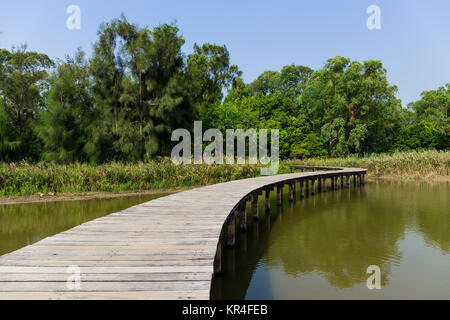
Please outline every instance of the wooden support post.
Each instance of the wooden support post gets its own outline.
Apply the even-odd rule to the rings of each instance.
[[[341,185],[341,189],[344,189],[344,176],[341,175],[340,177],[341,179],[340,178]]]
[[[289,183],[289,200],[291,203],[294,199],[293,184],[294,183]]]
[[[338,190],[339,189],[338,178],[338,176],[336,176],[334,177],[335,183],[334,187],[336,187],[333,189]]]
[[[244,201],[244,204],[239,205],[238,212],[239,222],[240,230],[243,231],[247,230],[247,215],[246,204]]]
[[[308,196],[309,190],[309,181],[308,177],[305,181],[305,196]]]
[[[252,198],[252,210],[254,220],[259,218],[259,212],[258,199],[258,195],[257,193],[253,193]]]
[[[271,189],[270,188],[266,188],[265,191],[265,205],[266,211],[270,210],[270,193]]]
[[[348,175],[345,176],[346,180],[346,188],[350,188],[350,176]]]
[[[365,172],[362,176],[362,184],[365,185]]]
[[[311,181],[311,194],[314,195],[315,193],[315,181],[314,177]]]
[[[331,178],[331,190],[334,190],[335,188],[335,178],[333,175]]]
[[[320,176],[318,179],[318,192],[320,193],[322,190],[322,179]]]
[[[327,187],[326,182],[327,184],[327,179],[325,176],[323,179],[323,192],[327,192]]]
[[[297,182],[295,182],[297,181],[293,182],[293,196],[295,202],[296,199],[296,193],[297,195],[296,188]]]
[[[358,186],[360,186],[361,188],[362,184],[362,174],[358,174]]]
[[[217,275],[221,273],[221,241],[219,241],[216,252],[214,263],[214,274]]]
[[[227,222],[228,226],[227,231],[227,245],[230,247],[234,247],[235,245],[235,221],[234,212],[232,215],[228,217]]]
[[[356,186],[356,176],[354,173],[353,178],[353,184],[355,188]]]
[[[300,183],[300,198],[304,198],[305,194],[304,193],[304,185],[305,181],[303,180],[301,180]]]
[[[282,197],[283,189],[283,185],[278,185],[277,188],[277,203],[280,207],[282,204]]]

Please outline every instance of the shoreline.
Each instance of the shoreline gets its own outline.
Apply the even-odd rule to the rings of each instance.
[[[45,196],[42,198],[36,195],[28,196],[22,196],[0,197],[0,205],[28,204],[39,203],[64,202],[77,201],[83,201],[103,199],[110,199],[126,197],[143,196],[172,194],[192,189],[199,186],[195,186],[193,187],[182,187],[169,189],[151,190],[147,190],[132,192],[115,193],[103,192],[91,192],[79,194],[64,193],[53,196]]]
[[[405,177],[392,175],[372,175],[368,174],[367,179],[380,180],[395,180],[405,182],[450,182],[450,176],[432,176],[428,177],[406,176]]]
[[[168,189],[147,190],[132,192],[115,193],[111,192],[90,192],[78,194],[67,193],[59,194],[52,196],[45,196],[41,198],[37,195],[23,196],[0,197],[0,205],[30,204],[37,203],[65,202],[76,201],[84,201],[100,199],[111,199],[125,197],[172,194],[200,187],[203,187],[199,185],[200,186],[179,187]],[[407,182],[418,182],[416,183],[425,182],[429,183],[442,182],[450,182],[450,176],[416,177],[412,176],[402,177],[391,175],[368,175],[367,180],[383,180]]]

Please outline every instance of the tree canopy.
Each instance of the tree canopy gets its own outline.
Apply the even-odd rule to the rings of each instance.
[[[72,162],[77,161],[99,163],[115,160],[124,161],[140,161],[159,156],[170,155],[172,146],[171,137],[172,131],[181,127],[192,131],[195,120],[203,120],[205,129],[217,128],[225,134],[226,129],[280,129],[280,156],[284,158],[303,158],[429,148],[444,149],[449,147],[449,130],[448,111],[450,103],[450,83],[437,89],[422,92],[421,99],[403,108],[397,96],[397,87],[387,81],[387,71],[380,60],[369,60],[361,62],[338,56],[328,59],[322,68],[315,70],[303,65],[287,64],[279,70],[265,70],[251,83],[245,83],[242,71],[231,62],[231,55],[226,46],[213,43],[195,44],[190,55],[182,51],[185,41],[176,25],[164,24],[151,28],[130,23],[124,15],[100,26],[91,57],[87,57],[80,48],[73,56],[54,62],[45,54],[27,50],[26,46],[0,50],[0,161],[45,160],[60,162]]]

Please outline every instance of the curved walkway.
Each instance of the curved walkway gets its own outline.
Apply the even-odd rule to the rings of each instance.
[[[245,229],[247,224],[246,203],[251,200],[254,218],[258,215],[258,196],[264,192],[266,196],[266,207],[270,206],[270,191],[277,187],[277,201],[281,203],[283,185],[289,184],[289,198],[316,192],[316,183],[324,192],[329,180],[331,188],[339,188],[337,179],[341,176],[341,186],[349,187],[351,175],[355,184],[363,184],[366,169],[346,168],[334,168],[330,171],[295,173],[239,180],[203,187],[156,199],[86,223],[0,257],[0,299],[196,299],[209,299],[212,276],[216,272],[220,272],[221,243],[225,240],[228,245],[234,245],[234,234],[236,229]]]

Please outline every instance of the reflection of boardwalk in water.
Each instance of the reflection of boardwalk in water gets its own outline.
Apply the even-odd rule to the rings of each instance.
[[[287,184],[289,200],[318,192],[364,184],[365,169],[334,168],[328,171],[296,173],[234,181],[191,190],[161,198],[91,221],[6,255],[0,257],[0,299],[210,299],[212,274],[221,270],[221,244],[235,245],[236,230],[248,228],[246,202],[251,202],[252,215],[255,219],[259,217],[258,197],[264,193],[266,208],[270,207],[270,192],[276,188],[277,203],[282,204],[282,189]],[[80,288],[68,286],[67,279],[77,279],[76,275],[66,271],[76,272],[77,268],[66,269],[70,266],[79,266]]]

